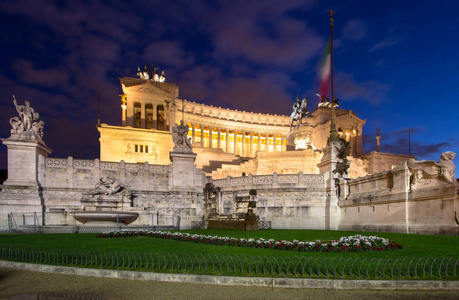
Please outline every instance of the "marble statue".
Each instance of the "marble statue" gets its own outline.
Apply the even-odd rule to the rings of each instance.
[[[20,135],[25,133],[33,135],[41,139],[43,137],[44,121],[38,121],[39,115],[30,105],[30,101],[25,101],[25,105],[18,105],[15,97],[13,94],[13,103],[20,117],[14,117],[10,119],[10,123],[12,127],[11,132],[13,134],[18,134]]]
[[[140,70],[140,67],[137,68],[137,76],[141,79],[142,79],[148,80],[150,78],[147,68],[146,64],[143,71]]]
[[[421,184],[428,184],[432,183],[432,179],[440,179],[441,181],[456,184],[455,175],[455,166],[453,160],[456,155],[454,152],[448,151],[442,153],[438,163],[434,161],[424,161],[426,160],[417,161],[413,158],[407,161],[407,165],[412,175],[411,187],[415,188],[416,185]]]
[[[14,117],[10,119],[10,123],[12,127],[11,133],[13,133],[15,134],[24,132],[24,129],[22,120],[18,117]]]
[[[34,122],[32,123],[32,127],[31,129],[33,133],[41,138],[43,138],[44,121],[40,121],[38,122]]]
[[[300,96],[296,96],[296,101],[293,106],[293,111],[290,118],[291,119],[290,130],[292,129],[294,120],[295,121],[297,121],[297,129],[302,123],[302,119],[310,114],[308,110],[307,111],[308,98],[305,98],[301,101],[299,97]]]
[[[172,136],[174,144],[175,144],[174,151],[178,150],[180,151],[191,152],[192,148],[192,146],[190,140],[187,136],[189,130],[189,126],[185,124],[184,126],[183,121],[182,119],[180,126],[176,123],[172,128]]]
[[[88,195],[111,195],[119,193],[119,194],[128,198],[131,198],[131,191],[124,185],[113,177],[109,176],[105,176],[107,177],[102,177],[100,178],[98,183],[95,184],[95,189],[88,192],[84,194]]]

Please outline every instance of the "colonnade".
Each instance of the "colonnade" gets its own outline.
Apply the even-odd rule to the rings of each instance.
[[[188,123],[189,129],[188,135],[191,139],[192,145],[200,145],[201,147],[210,148],[221,149],[227,153],[230,153],[244,157],[254,157],[256,152],[260,150],[271,152],[286,150],[286,141],[284,136],[278,133],[262,132],[257,132],[246,130],[226,128],[216,127],[211,125],[197,124],[192,124]]]
[[[350,150],[350,155],[355,156],[353,157],[358,157],[362,155],[362,153],[359,153],[358,149],[361,149],[361,145],[359,145],[363,142],[361,141],[361,137],[358,130],[352,127],[350,128],[340,128],[338,129],[338,133],[339,137],[344,139],[348,142],[350,142],[351,152]]]
[[[125,102],[121,105],[122,109],[122,126],[131,126],[135,128],[167,130],[167,115],[164,108],[164,105],[155,103],[150,103],[136,102],[131,105],[127,106]]]

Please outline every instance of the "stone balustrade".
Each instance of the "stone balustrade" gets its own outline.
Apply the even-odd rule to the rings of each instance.
[[[76,169],[91,169],[98,168],[101,170],[111,170],[115,171],[122,170],[133,172],[140,171],[148,171],[152,173],[166,173],[170,170],[168,165],[154,165],[147,162],[143,164],[129,163],[125,163],[124,161],[118,162],[111,162],[99,161],[99,159],[89,160],[74,159],[70,157],[66,159],[58,158],[46,158],[45,163],[46,168],[66,168],[70,167]]]
[[[238,190],[264,188],[301,187],[311,186],[320,187],[324,185],[324,179],[323,175],[315,174],[303,174],[301,171],[297,174],[278,174],[275,172],[271,175],[255,175],[249,174],[248,176],[238,177],[233,177],[229,176],[225,179],[212,180],[212,183],[217,187],[219,187],[223,190]]]

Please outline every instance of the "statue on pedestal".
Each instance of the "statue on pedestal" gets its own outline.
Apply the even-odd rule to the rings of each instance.
[[[192,152],[192,146],[190,140],[187,135],[188,135],[189,127],[188,125],[184,125],[182,120],[180,125],[176,124],[172,128],[172,137],[175,145],[174,147],[174,151],[185,152]]]
[[[14,117],[10,119],[10,123],[12,127],[11,132],[13,134],[21,135],[24,134],[34,136],[40,139],[43,137],[44,121],[38,121],[39,115],[30,105],[30,101],[25,101],[25,105],[18,105],[14,95],[13,96],[13,103],[20,117]]]
[[[296,101],[293,106],[293,111],[291,115],[291,119],[290,130],[292,129],[294,120],[295,121],[297,121],[297,128],[301,125],[302,121],[303,118],[308,116],[310,114],[308,110],[307,111],[308,98],[305,98],[301,101],[299,97],[300,96],[296,96]]]

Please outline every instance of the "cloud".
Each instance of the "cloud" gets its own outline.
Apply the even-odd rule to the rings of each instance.
[[[68,73],[64,70],[60,68],[48,68],[39,70],[35,68],[34,64],[30,61],[25,59],[18,59],[13,63],[12,68],[17,78],[24,83],[28,83],[40,86],[49,87],[55,87],[61,85],[67,85],[69,81],[70,77]]]
[[[151,62],[158,65],[166,66],[170,67],[183,69],[188,67],[195,62],[194,57],[190,53],[186,53],[177,41],[169,41],[157,41],[149,43],[145,48],[143,52],[143,59],[148,62]]]
[[[259,2],[233,1],[231,2],[223,2],[220,8],[210,21],[210,27],[217,60],[228,58],[235,59],[243,59],[258,64],[276,66],[287,66],[300,68],[312,58],[318,55],[325,48],[325,40],[316,33],[313,29],[309,28],[304,20],[300,20],[290,17],[288,13],[300,8],[304,9],[300,1],[285,1],[279,2],[267,1]]]
[[[202,102],[209,104],[241,110],[277,114],[287,114],[290,107],[291,96],[286,90],[294,84],[287,74],[279,72],[275,73],[251,72],[249,76],[245,71],[230,73],[226,73],[221,69],[217,67],[209,65],[198,66],[185,72],[180,75],[180,83],[181,95],[188,100]]]
[[[111,5],[104,5],[98,2],[90,1],[62,1],[58,4],[54,1],[40,1],[15,0],[11,1],[5,1],[0,5],[0,9],[5,13],[23,15],[28,17],[41,26],[45,26],[52,30],[55,34],[66,36],[82,36],[89,32],[104,34],[110,37],[127,41],[130,40],[129,30],[141,29],[141,20],[135,16],[129,7],[121,2]]]
[[[399,40],[398,40],[393,37],[390,37],[372,46],[368,51],[369,52],[373,52],[377,50],[395,45],[399,43]]]
[[[353,41],[357,41],[362,39],[366,37],[367,35],[367,27],[365,23],[361,21],[356,19],[352,19],[347,22],[346,23],[343,28],[342,33],[342,37],[349,40]]]
[[[386,98],[386,94],[389,90],[390,86],[386,84],[381,84],[375,80],[369,80],[362,82],[357,82],[352,75],[344,72],[340,72],[335,75],[334,82],[335,90],[335,94],[337,98],[342,99],[346,101],[352,101],[359,100],[368,102],[375,105],[388,101]]]
[[[289,102],[292,101],[291,96],[286,90],[286,85],[289,86],[289,77],[282,74],[265,74],[253,78],[243,77],[238,77],[225,79],[214,82],[209,91],[212,98],[218,99],[218,103],[224,107],[228,107],[252,112],[256,112],[276,114],[280,115],[284,114],[288,114],[291,106]]]

